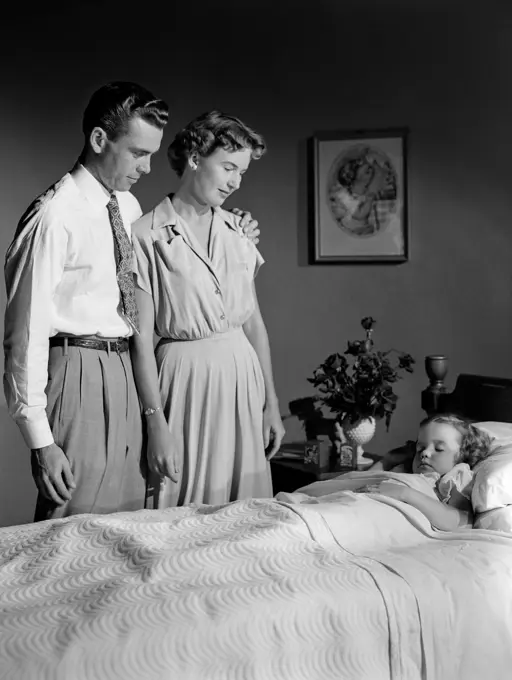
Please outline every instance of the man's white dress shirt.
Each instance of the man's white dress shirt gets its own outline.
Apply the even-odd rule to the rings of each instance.
[[[113,236],[107,208],[109,193],[82,165],[78,165],[32,204],[21,220],[14,239],[6,254],[5,275],[7,294],[4,343],[5,359],[4,388],[9,411],[17,423],[29,448],[39,448],[52,444],[53,438],[46,414],[46,388],[48,376],[49,338],[57,334],[81,336],[94,335],[111,338],[128,337],[132,333],[130,325],[119,312],[120,294],[117,281]],[[124,225],[130,237],[130,225],[143,214],[137,199],[128,192],[116,192]]]

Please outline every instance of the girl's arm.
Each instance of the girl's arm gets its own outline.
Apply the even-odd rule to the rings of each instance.
[[[429,497],[419,491],[406,487],[406,492],[404,501],[409,504],[415,507],[423,513],[435,528],[445,531],[454,531],[460,528],[472,526],[472,520],[471,513],[460,509]]]
[[[381,484],[378,489],[378,493],[406,503],[416,508],[425,515],[432,525],[436,528],[445,531],[454,531],[460,528],[468,527],[472,526],[472,515],[471,511],[464,511],[450,505],[445,504],[438,500],[429,497],[421,492],[404,485],[386,481]]]

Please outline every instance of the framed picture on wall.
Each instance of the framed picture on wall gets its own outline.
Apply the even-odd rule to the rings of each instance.
[[[362,263],[396,263],[408,261],[407,184],[406,162],[408,128],[394,129],[319,133],[309,140],[309,212],[310,236],[309,247],[311,264]]]

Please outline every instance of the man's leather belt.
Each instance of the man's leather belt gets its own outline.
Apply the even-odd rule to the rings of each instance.
[[[129,347],[129,341],[125,338],[120,338],[116,340],[101,340],[92,338],[63,336],[55,336],[50,339],[50,347],[59,346],[74,346],[89,349],[102,350],[108,352],[122,353],[128,351]]]

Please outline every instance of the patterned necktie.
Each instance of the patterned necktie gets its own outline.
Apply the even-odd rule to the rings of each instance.
[[[116,195],[111,193],[111,197],[107,205],[114,239],[114,243],[116,262],[116,269],[118,285],[120,290],[120,310],[133,328],[135,332],[139,333],[139,322],[138,311],[135,298],[135,293],[133,275],[133,247],[124,227]]]

